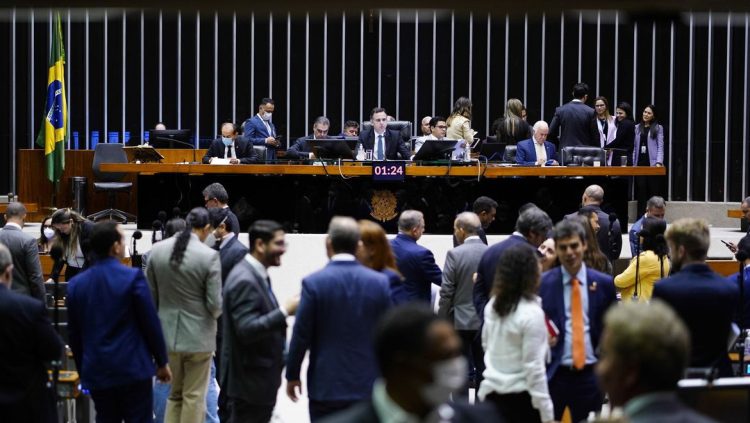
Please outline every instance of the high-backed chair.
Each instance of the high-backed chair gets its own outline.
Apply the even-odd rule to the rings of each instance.
[[[584,146],[571,146],[563,148],[560,156],[562,160],[560,164],[564,166],[574,164],[574,157],[581,157],[581,165],[592,166],[594,161],[598,161],[603,165],[605,165],[606,154],[604,150],[598,147]]]
[[[387,123],[387,129],[397,131],[399,132],[404,143],[409,143],[411,138],[412,130],[412,123],[409,121],[391,121]],[[367,120],[361,123],[361,131],[363,132],[372,128],[372,124],[371,121]],[[413,150],[412,146],[409,145],[410,150]]]
[[[267,150],[266,146],[262,145],[252,145],[252,147],[257,155],[258,159],[256,160],[260,163],[264,163],[266,161],[267,157]]]
[[[94,183],[94,188],[97,192],[102,191],[107,193],[109,201],[109,208],[98,212],[88,216],[88,219],[95,221],[107,217],[113,220],[117,220],[125,223],[129,221],[136,221],[136,216],[126,212],[114,208],[117,193],[122,192],[130,194],[132,187],[132,182],[121,182],[125,175],[124,173],[106,172],[101,171],[101,163],[127,163],[128,159],[122,145],[118,143],[100,143],[96,146],[92,168],[96,180]]]
[[[504,162],[511,163],[516,163],[517,147],[516,145],[506,145],[504,149],[503,157],[502,161]]]

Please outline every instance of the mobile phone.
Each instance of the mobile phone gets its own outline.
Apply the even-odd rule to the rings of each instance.
[[[721,240],[720,240],[724,245],[731,248],[731,246],[727,241]]]

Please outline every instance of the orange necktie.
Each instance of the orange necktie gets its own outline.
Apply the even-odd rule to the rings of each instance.
[[[585,366],[585,353],[583,308],[581,294],[580,282],[577,278],[573,278],[571,282],[571,297],[572,341],[572,359],[574,368],[580,370]]]

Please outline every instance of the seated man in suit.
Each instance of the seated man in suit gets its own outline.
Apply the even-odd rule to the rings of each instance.
[[[601,385],[608,394],[612,406],[623,407],[626,420],[631,423],[661,422],[708,423],[712,420],[693,411],[679,400],[675,393],[677,384],[689,362],[690,343],[688,330],[685,325],[671,308],[659,299],[650,304],[631,302],[610,309],[605,316],[605,328],[601,343],[602,358],[597,366],[596,371]]]
[[[539,121],[534,124],[532,138],[517,143],[516,162],[521,165],[535,165],[542,166],[546,164],[553,165],[558,165],[555,147],[553,143],[546,141],[549,131],[548,124],[544,121]]]
[[[551,349],[551,360],[547,367],[549,392],[554,404],[555,420],[560,420],[566,407],[570,408],[572,421],[578,422],[585,419],[591,411],[598,412],[601,408],[603,396],[597,385],[594,367],[599,359],[598,350],[603,324],[603,317],[608,308],[617,302],[612,276],[588,268],[583,261],[583,255],[587,247],[585,230],[581,223],[570,219],[564,219],[554,227],[555,248],[561,265],[544,273],[539,290],[544,312],[560,331],[556,342]]]
[[[720,378],[733,375],[731,364],[727,352],[727,342],[730,332],[731,324],[739,299],[739,287],[712,271],[705,262],[710,244],[710,234],[707,222],[701,219],[685,218],[673,222],[664,233],[669,246],[672,263],[672,276],[661,280],[654,286],[653,298],[659,298],[671,305],[686,324],[690,332],[691,346],[691,358],[690,367],[710,367],[718,369]]]
[[[415,153],[419,151],[423,144],[428,140],[441,140],[445,138],[448,126],[444,117],[440,116],[436,116],[431,118],[428,124],[430,131],[428,135],[418,137],[414,142],[414,149]]]
[[[270,98],[263,98],[258,106],[258,113],[245,121],[243,124],[243,139],[253,145],[265,146],[267,150],[266,156],[267,160],[272,161],[276,159],[276,150],[280,145],[274,124],[271,119],[275,108],[274,100]]]
[[[292,159],[305,159],[309,158],[312,159],[315,157],[311,147],[307,140],[310,139],[323,139],[328,137],[328,132],[330,125],[329,119],[324,116],[320,116],[313,122],[313,133],[309,135],[299,138],[286,152],[286,157]]]
[[[372,109],[370,117],[372,125],[370,129],[362,132],[359,137],[359,140],[365,150],[372,150],[373,154],[373,160],[409,160],[410,156],[409,148],[405,144],[399,131],[387,130],[387,114],[385,109],[377,107]]]
[[[221,138],[213,141],[202,160],[204,164],[212,163],[216,159],[228,159],[230,164],[249,164],[257,161],[257,154],[249,143],[238,136],[238,129],[232,122],[224,122],[221,126]]]

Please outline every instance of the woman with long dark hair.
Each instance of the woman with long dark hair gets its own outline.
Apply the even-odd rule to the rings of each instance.
[[[65,279],[69,280],[89,265],[89,238],[95,224],[87,220],[81,215],[75,211],[69,208],[56,210],[51,217],[51,224],[55,231],[55,236],[51,249],[58,248],[62,254],[62,259],[56,262],[51,272],[50,281],[58,278],[61,272],[63,267],[65,267]]]
[[[40,228],[40,236],[37,241],[38,251],[41,254],[48,254],[52,246],[55,235],[55,231],[52,225],[51,215],[46,217],[45,217]]]
[[[632,108],[628,102],[621,102],[617,104],[615,112],[615,118],[616,132],[614,140],[608,146],[610,149],[619,149],[613,153],[609,165],[632,165],[633,145],[635,134],[634,130],[635,125],[632,118]],[[622,163],[622,156],[626,157],[625,163]]]
[[[669,274],[671,266],[668,256],[668,246],[664,237],[664,233],[666,229],[666,224],[664,220],[652,217],[645,217],[643,221],[639,237],[641,249],[638,255],[634,256],[626,270],[614,278],[615,285],[621,293],[622,301],[629,301],[636,300],[642,302],[651,300],[654,284]]]
[[[504,115],[493,123],[493,128],[492,133],[495,134],[499,143],[510,144],[517,144],[517,142],[531,138],[531,128],[527,122],[522,118],[524,107],[520,100],[515,98],[510,98],[507,103]]]
[[[408,300],[408,296],[403,285],[403,277],[398,271],[395,258],[385,232],[381,226],[369,220],[360,220],[358,224],[360,229],[362,243],[357,252],[357,258],[362,264],[387,276],[389,280],[391,300],[395,306]]]
[[[484,325],[482,331],[482,342],[485,352],[486,368],[477,395],[481,400],[493,402],[509,422],[546,422],[554,420],[553,405],[547,386],[545,360],[549,349],[544,311],[537,293],[540,283],[541,267],[536,250],[526,245],[516,245],[507,249],[498,261],[490,300],[484,310]]]
[[[446,122],[448,126],[446,136],[447,139],[457,140],[462,139],[471,142],[476,134],[476,132],[471,128],[472,110],[472,103],[470,98],[461,96],[455,103],[452,111]]]
[[[657,112],[654,105],[650,104],[644,108],[640,123],[635,126],[633,161],[637,166],[654,166],[659,167],[663,166],[664,156],[664,138],[663,127],[659,124]],[[654,195],[663,195],[661,187],[661,177],[640,176],[635,178],[635,194],[638,201],[638,210],[644,210],[646,201]]]
[[[577,217],[583,226],[586,232],[586,249],[583,254],[583,260],[586,266],[598,271],[609,274],[612,274],[612,265],[606,255],[602,252],[596,235],[600,228],[598,215],[595,210],[588,207],[584,207],[579,210]]]

